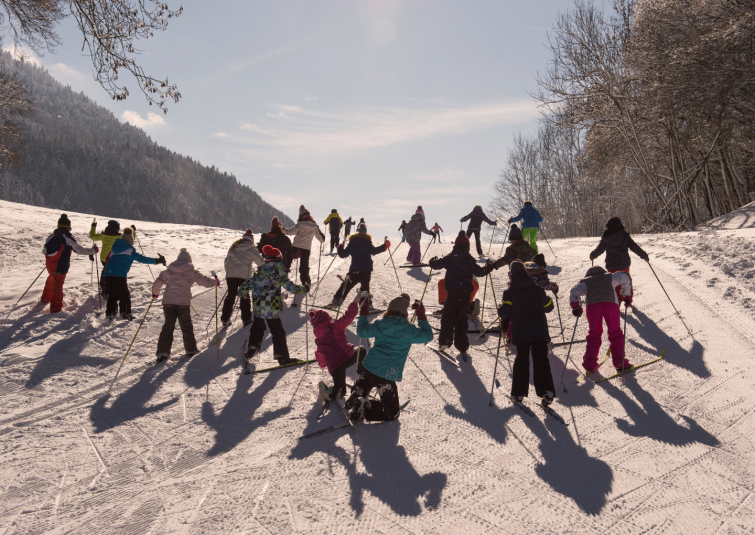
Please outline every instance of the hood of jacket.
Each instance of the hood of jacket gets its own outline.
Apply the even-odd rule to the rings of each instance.
[[[594,277],[594,276],[607,273],[607,272],[603,267],[599,266],[594,266],[590,268],[587,270],[586,275],[581,281],[585,281],[587,278]]]
[[[125,241],[119,238],[113,243],[111,250],[113,254],[118,254],[123,252],[134,247]]]
[[[547,271],[545,268],[534,262],[528,262],[524,264],[529,276],[536,276],[541,274]]]
[[[167,268],[169,271],[178,272],[178,273],[183,272],[194,269],[193,264],[187,261],[183,260],[176,260],[168,265]],[[115,244],[114,247],[115,250]]]
[[[353,239],[360,239],[365,240],[370,243],[371,246],[372,242],[372,238],[370,234],[366,233],[355,233],[350,235],[348,239],[351,241]]]

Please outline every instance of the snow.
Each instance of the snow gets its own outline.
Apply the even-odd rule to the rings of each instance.
[[[316,365],[257,375],[241,375],[241,349],[247,334],[238,317],[219,349],[207,345],[214,334],[215,291],[195,288],[195,329],[202,353],[187,362],[150,368],[162,319],[159,300],[153,305],[110,394],[106,393],[139,323],[108,322],[98,315],[90,262],[85,256],[73,261],[66,283],[65,311],[51,316],[38,302],[44,275],[0,325],[0,432],[0,534],[41,533],[555,533],[752,533],[755,528],[755,401],[752,357],[755,341],[755,250],[752,205],[726,222],[683,234],[635,235],[674,303],[672,307],[646,263],[633,256],[636,311],[627,318],[627,358],[633,363],[646,362],[666,350],[666,358],[620,381],[575,384],[584,344],[574,346],[554,408],[569,424],[568,428],[540,410],[531,418],[507,401],[512,357],[501,350],[493,406],[488,406],[498,337],[476,340],[459,368],[421,345],[412,348],[399,389],[400,401],[412,400],[397,422],[359,426],[300,441],[300,435],[342,423],[340,411],[332,410],[318,423],[317,382],[330,379]],[[4,317],[43,267],[42,244],[62,212],[0,201],[3,231],[0,237],[0,312]],[[173,260],[181,247],[188,247],[199,271],[222,270],[225,253],[240,231],[135,221],[145,253]],[[564,294],[590,267],[589,254],[597,239],[552,240],[557,259],[543,241],[541,247]],[[292,356],[313,356],[313,339],[302,309],[286,308],[283,315]],[[398,293],[395,271],[383,255],[376,258],[371,289],[380,308]],[[146,266],[135,264],[129,278],[135,315],[141,320],[147,309],[152,278]],[[335,259],[318,292],[317,303],[329,302],[349,262]],[[398,269],[403,289],[414,298],[421,297],[429,269]],[[87,245],[91,215],[68,213],[80,242]],[[569,348],[552,348],[552,370],[558,383]],[[559,301],[566,337],[575,325],[564,298]],[[506,269],[493,272],[497,301],[505,285]],[[260,357],[259,366],[273,364],[269,335]],[[429,283],[425,303],[437,305],[436,275]],[[490,290],[485,303],[485,323],[495,319]],[[556,313],[549,317],[554,340],[561,341]],[[450,244],[432,245],[428,257],[450,251]],[[586,322],[579,322],[575,338],[584,339]],[[408,246],[401,245],[394,260],[403,262]],[[316,254],[312,260],[314,281],[318,271]],[[322,273],[333,258],[323,255]],[[180,349],[180,333],[176,333],[174,353]],[[355,323],[348,337],[356,344]],[[101,229],[109,217],[97,216]]]

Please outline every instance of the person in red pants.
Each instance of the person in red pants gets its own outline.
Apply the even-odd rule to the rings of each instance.
[[[100,250],[95,244],[93,248],[86,248],[79,245],[71,234],[71,223],[66,214],[62,214],[58,221],[58,228],[47,239],[43,251],[46,261],[46,267],[49,274],[40,300],[44,303],[50,303],[50,313],[56,313],[62,311],[63,305],[63,287],[70,265],[71,250],[80,255],[94,255]]]

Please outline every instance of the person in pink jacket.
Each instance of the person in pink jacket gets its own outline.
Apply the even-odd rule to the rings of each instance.
[[[210,288],[221,285],[219,280],[204,276],[195,269],[192,263],[192,258],[186,249],[182,248],[176,260],[169,265],[156,279],[152,288],[152,295],[154,299],[158,298],[161,288],[166,285],[165,292],[163,296],[163,307],[165,319],[158,341],[156,354],[158,362],[169,359],[171,351],[176,320],[178,322],[182,332],[185,354],[189,357],[199,353],[193,329],[191,318],[191,288],[195,283],[200,286]]]
[[[345,330],[357,316],[359,299],[362,298],[362,293],[358,292],[354,300],[349,306],[342,317],[334,321],[326,310],[313,310],[309,312],[309,316],[315,338],[316,347],[315,356],[321,368],[327,367],[334,381],[334,387],[327,387],[324,382],[319,382],[319,391],[321,399],[325,402],[345,396],[346,384],[346,369],[356,363],[358,370],[367,351],[361,346],[355,349],[354,345],[348,342]]]

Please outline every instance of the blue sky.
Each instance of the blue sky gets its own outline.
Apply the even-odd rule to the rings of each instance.
[[[142,44],[144,68],[158,78],[167,74],[183,94],[180,103],[170,105],[167,116],[147,104],[133,80],[124,79],[132,95],[124,102],[113,102],[92,79],[90,59],[81,55],[81,37],[71,20],[60,29],[64,42],[57,52],[38,59],[55,77],[107,107],[123,121],[142,127],[160,145],[231,173],[294,219],[302,202],[321,223],[333,207],[344,217],[365,217],[372,237],[396,239],[396,227],[422,204],[429,226],[437,220],[450,239],[459,229],[459,219],[478,203],[487,208],[495,181],[515,132],[533,132],[538,111],[526,91],[535,89],[534,75],[547,66],[546,33],[559,11],[569,8],[567,1],[455,1],[435,0],[311,1],[208,1],[185,3],[183,16],[172,21],[167,31]]]

